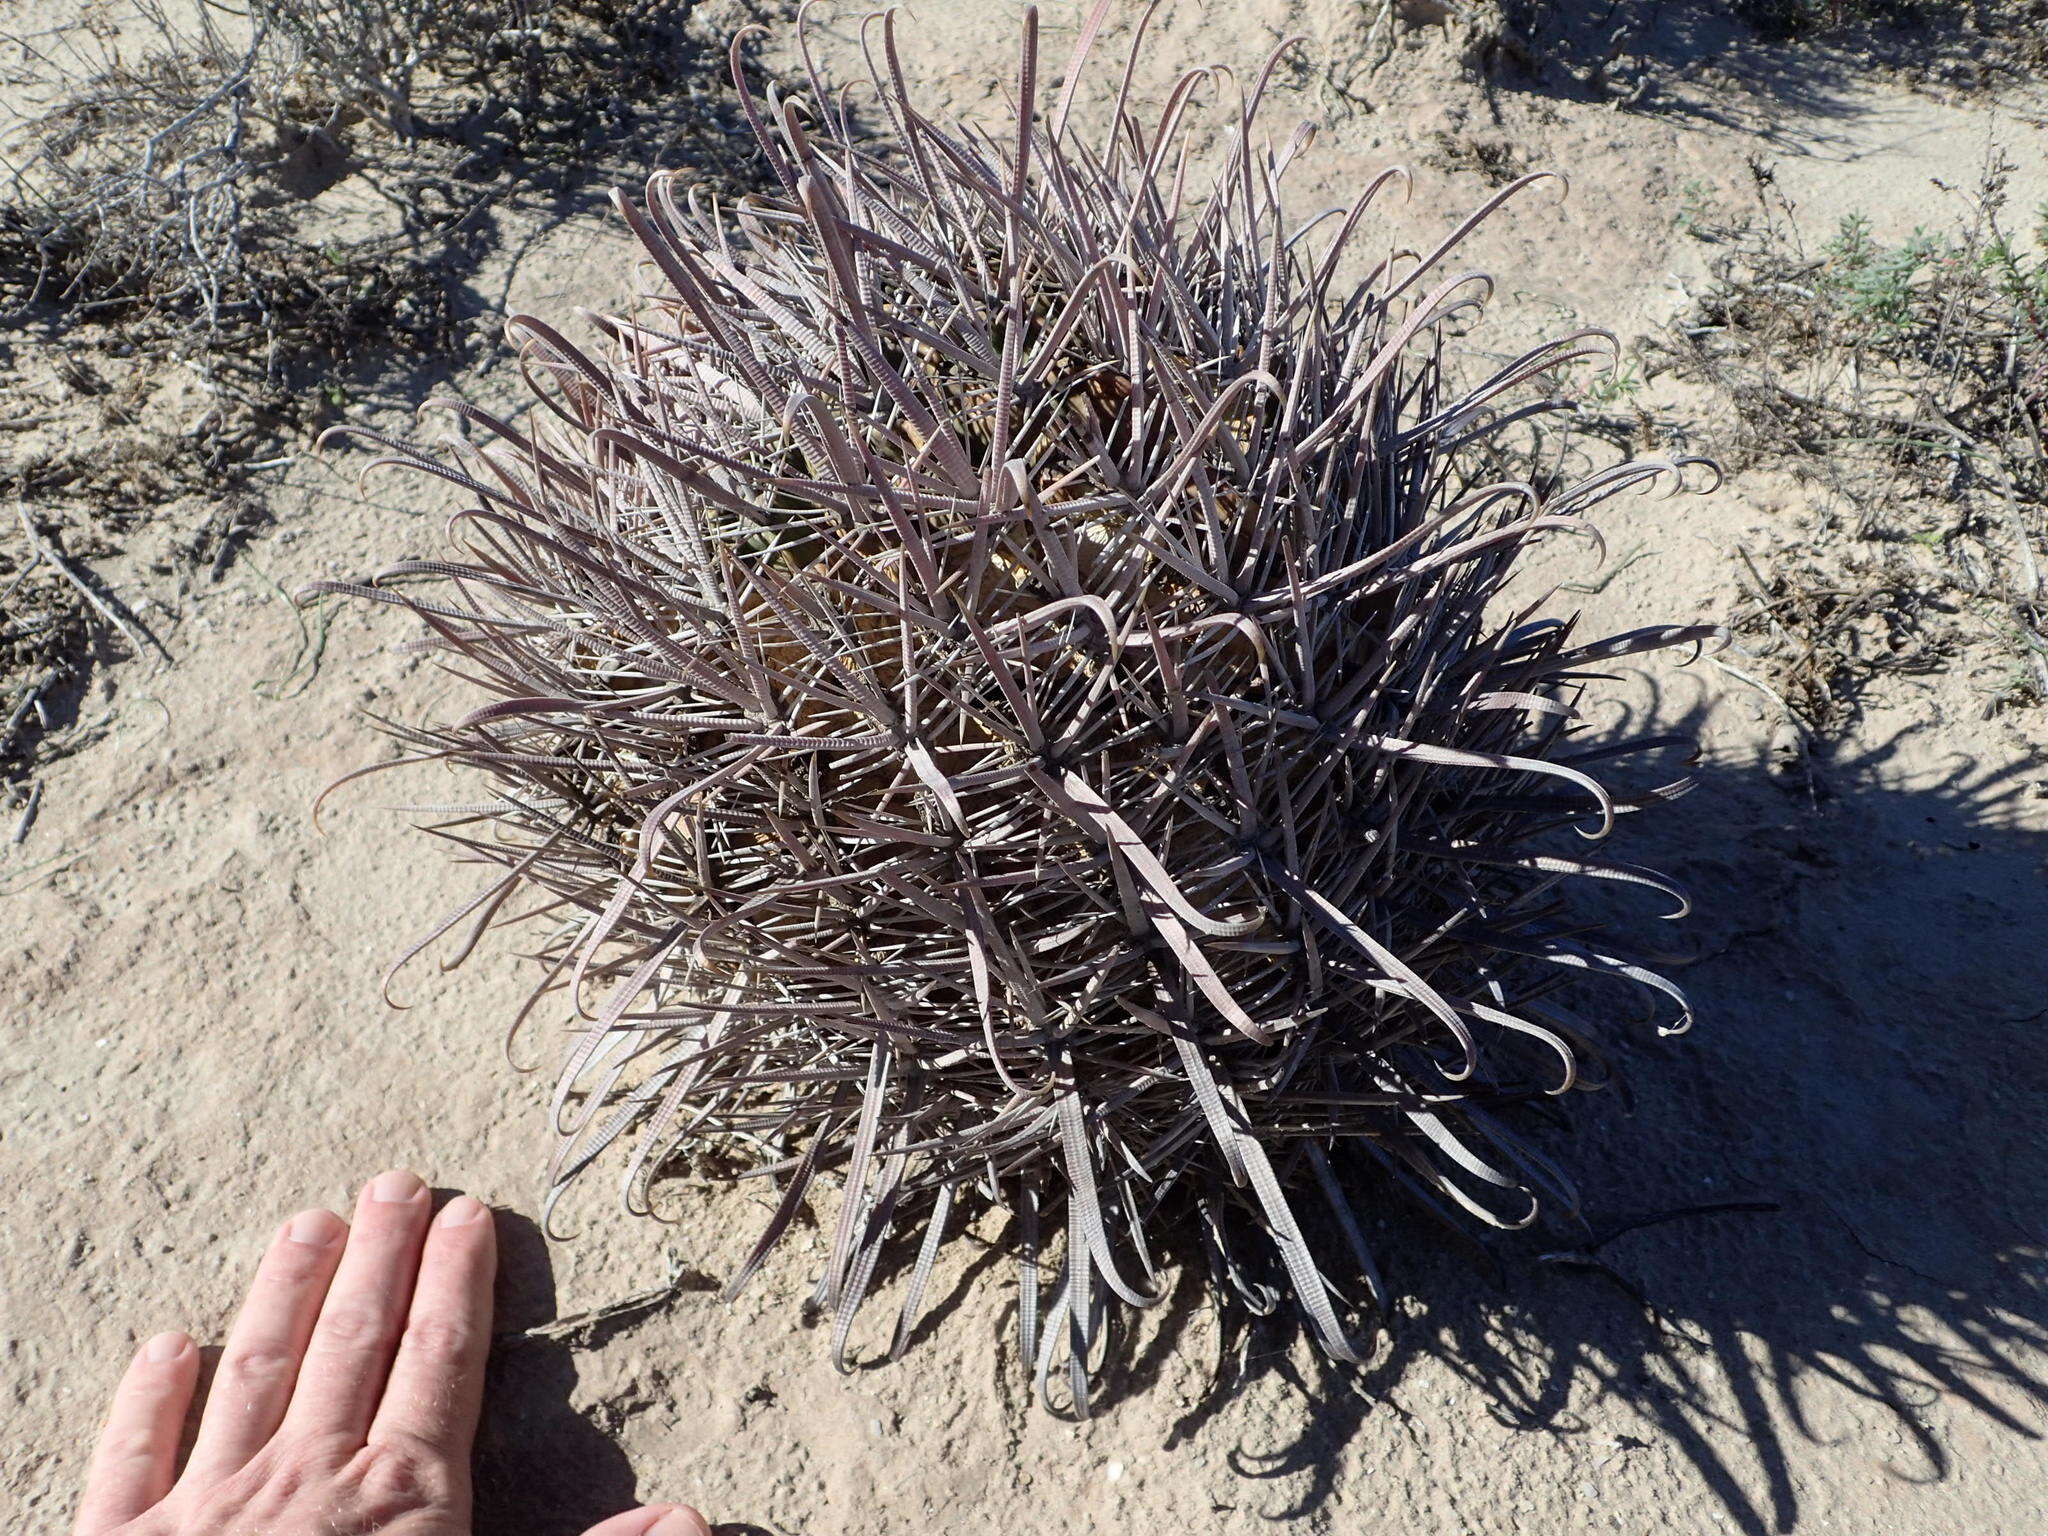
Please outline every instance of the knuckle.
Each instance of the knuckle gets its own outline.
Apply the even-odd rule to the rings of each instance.
[[[153,1461],[159,1453],[161,1446],[159,1438],[149,1429],[138,1428],[130,1430],[109,1430],[100,1442],[99,1455],[108,1464],[124,1466]]]
[[[291,1378],[297,1371],[299,1360],[297,1354],[284,1343],[266,1340],[253,1342],[245,1346],[231,1350],[222,1357],[216,1372],[215,1381],[243,1389],[272,1387]]]
[[[176,1520],[170,1530],[202,1532],[275,1529],[282,1514],[291,1509],[299,1494],[298,1481],[282,1476],[264,1480],[245,1468],[210,1488],[176,1496]]]
[[[401,1339],[401,1349],[434,1361],[450,1361],[464,1358],[471,1350],[476,1340],[476,1330],[466,1322],[457,1318],[431,1316],[413,1319],[407,1324]]]
[[[357,1304],[338,1307],[320,1319],[315,1335],[325,1347],[353,1351],[388,1350],[396,1341],[399,1325],[387,1310],[378,1306]]]
[[[359,1485],[367,1516],[379,1524],[406,1512],[440,1507],[449,1503],[455,1490],[455,1475],[446,1457],[435,1447],[414,1435],[394,1435],[370,1448],[362,1467]]]

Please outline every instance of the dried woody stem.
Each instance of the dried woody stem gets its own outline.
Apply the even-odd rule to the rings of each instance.
[[[733,72],[781,192],[721,209],[666,173],[620,210],[648,253],[641,315],[598,320],[610,348],[592,358],[538,318],[510,321],[547,419],[530,432],[451,403],[488,441],[447,460],[366,434],[389,462],[444,477],[476,498],[450,521],[450,558],[405,561],[343,591],[408,608],[487,701],[446,725],[395,728],[413,752],[490,775],[499,798],[439,810],[432,830],[502,873],[424,942],[516,920],[540,925],[546,976],[527,1009],[572,1007],[576,1035],[556,1092],[555,1194],[621,1140],[630,1206],[685,1143],[718,1145],[784,1185],[779,1208],[728,1289],[744,1285],[830,1169],[843,1190],[819,1293],[839,1360],[891,1235],[922,1232],[894,1333],[900,1351],[948,1230],[991,1201],[1015,1211],[1023,1349],[1044,1398],[1086,1413],[1091,1351],[1113,1304],[1150,1305],[1165,1290],[1146,1235],[1183,1222],[1220,1247],[1246,1212],[1271,1240],[1324,1347],[1347,1361],[1363,1354],[1292,1206],[1326,1197],[1375,1298],[1379,1285],[1330,1156],[1362,1150],[1411,1191],[1488,1223],[1520,1225],[1563,1180],[1490,1111],[1572,1086],[1584,1043],[1555,990],[1587,975],[1642,983],[1687,1014],[1669,982],[1604,952],[1562,913],[1558,887],[1575,877],[1675,888],[1634,867],[1524,846],[1567,827],[1598,838],[1618,816],[1685,786],[1617,798],[1587,765],[1669,742],[1585,747],[1572,704],[1593,669],[1712,631],[1668,626],[1575,645],[1567,621],[1486,611],[1530,540],[1580,530],[1595,503],[1683,467],[1631,462],[1554,493],[1460,479],[1461,453],[1516,415],[1500,402],[1531,376],[1605,344],[1590,332],[1542,345],[1462,395],[1447,384],[1442,328],[1480,311],[1488,280],[1433,271],[1469,230],[1533,177],[1501,192],[1426,259],[1388,259],[1354,287],[1336,276],[1391,172],[1314,230],[1285,226],[1278,184],[1309,132],[1275,155],[1253,133],[1272,67],[1235,103],[1214,187],[1192,194],[1190,73],[1154,124],[1121,102],[1099,141],[1075,133],[1068,110],[1106,3],[1095,6],[1056,106],[1040,114],[1035,19],[1026,23],[1011,135],[939,128],[910,104],[890,15],[874,19],[875,91],[894,144],[858,144],[833,93],[758,101]],[[1060,1278],[1039,1304],[1040,1228],[1066,1225]]]

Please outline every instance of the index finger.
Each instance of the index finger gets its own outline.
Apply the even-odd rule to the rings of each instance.
[[[157,1335],[137,1352],[119,1386],[92,1460],[76,1521],[78,1536],[93,1536],[139,1517],[165,1496],[171,1487],[180,1429],[199,1375],[199,1355],[182,1332]]]
[[[466,1469],[478,1419],[491,1334],[492,1290],[496,1261],[495,1236],[488,1208],[464,1194],[442,1209],[429,1230],[405,1327],[368,1439],[371,1444],[409,1439],[443,1453],[453,1466]]]

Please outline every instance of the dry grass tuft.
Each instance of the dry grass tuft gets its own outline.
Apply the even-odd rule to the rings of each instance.
[[[131,536],[186,499],[203,507],[153,571],[169,579],[139,596],[174,611],[186,582],[217,579],[266,520],[259,477],[282,467],[343,401],[376,390],[412,395],[411,370],[446,367],[494,346],[464,315],[464,284],[493,250],[494,222],[520,202],[572,206],[609,164],[690,162],[739,178],[731,131],[679,0],[259,0],[245,12],[134,0],[80,23],[1,38],[10,109],[0,156],[0,312],[18,340],[0,359],[18,409],[1,409],[0,509],[22,502],[37,528],[94,559],[128,550]],[[0,632],[0,718],[18,727],[0,742],[0,781],[25,779],[47,757],[81,743],[47,701],[88,678],[97,637],[111,656],[137,647],[41,561]],[[11,516],[0,522],[0,583],[33,559]],[[146,405],[167,382],[205,396],[176,424]]]
[[[1970,648],[2000,659],[1974,681],[1986,715],[2048,701],[2048,459],[2042,444],[2048,403],[2048,208],[2031,243],[2016,237],[2006,218],[2007,165],[1995,160],[1952,218],[1891,246],[1874,239],[1867,219],[1849,218],[1819,250],[1804,249],[1765,184],[1757,218],[1703,225],[1703,234],[1727,242],[1714,278],[1662,347],[1662,363],[1710,387],[1729,410],[1732,448],[1742,461],[1787,469],[1824,493],[1812,524],[1776,554],[1743,551],[1737,628],[1807,731],[1832,734],[1852,715],[1867,684],[1878,675],[1937,671]]]

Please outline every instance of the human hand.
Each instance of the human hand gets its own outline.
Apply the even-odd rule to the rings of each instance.
[[[471,1529],[471,1456],[489,1347],[496,1251],[490,1212],[475,1199],[459,1195],[429,1223],[429,1191],[415,1175],[396,1170],[379,1175],[359,1196],[353,1228],[325,1209],[301,1212],[282,1227],[263,1259],[221,1357],[184,1471],[175,1466],[181,1431],[198,1379],[199,1353],[185,1333],[161,1333],[143,1344],[119,1385],[92,1463],[77,1517],[76,1536],[467,1536]],[[694,1510],[660,1504],[628,1511],[597,1524],[585,1536],[710,1536]]]

